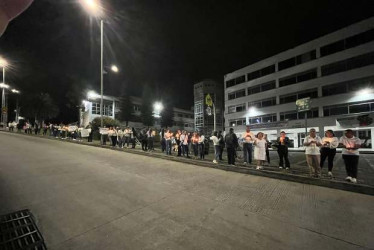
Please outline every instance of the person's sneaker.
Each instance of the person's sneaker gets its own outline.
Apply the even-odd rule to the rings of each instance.
[[[217,161],[215,160],[213,160],[213,163],[217,163]]]
[[[243,162],[244,165],[248,164],[246,163],[248,162]]]
[[[283,169],[283,167],[281,166],[279,166],[279,169]]]
[[[286,166],[286,170],[289,170],[291,168],[287,167]]]
[[[256,170],[260,170],[261,168],[262,167],[258,166],[257,165]]]
[[[356,178],[352,178],[351,181],[353,183],[357,183],[357,179]]]
[[[332,172],[330,170],[328,173],[328,177],[332,178],[333,176]]]
[[[347,176],[345,180],[351,182],[352,181],[352,177],[348,176]]]

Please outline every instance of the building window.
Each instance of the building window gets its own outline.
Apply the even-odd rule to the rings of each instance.
[[[140,106],[136,105],[134,105],[133,108],[135,112],[140,111]]]
[[[267,114],[262,116],[252,117],[248,118],[248,124],[259,124],[264,123],[275,122],[277,121],[277,117],[276,114]]]
[[[108,104],[110,105],[104,103],[103,108],[103,115],[106,116],[113,116],[113,106],[112,104]],[[100,103],[93,102],[92,105],[92,114],[99,115],[100,115]]]
[[[290,103],[292,102],[296,102],[296,100],[309,97],[312,98],[318,98],[318,89],[316,88],[314,89],[307,90],[300,92],[294,93],[286,95],[280,96],[280,104]]]
[[[306,53],[288,59],[280,62],[278,64],[278,71],[288,68],[301,64],[305,63],[312,60],[316,59],[316,50],[313,50]]]
[[[242,76],[232,79],[228,81],[226,81],[226,88],[228,88],[242,83],[245,82],[245,75],[242,75]]]
[[[290,85],[317,78],[317,69],[313,69],[293,75],[282,78],[279,81],[279,86],[281,87]]]
[[[367,88],[374,88],[374,77],[369,77],[365,78],[362,78],[344,82],[337,83],[329,85],[323,86],[322,89],[322,95],[324,96],[328,96],[358,91]]]
[[[245,108],[245,103],[242,104],[230,106],[228,108],[228,113],[232,113],[245,111],[246,107]]]
[[[229,122],[229,126],[235,127],[236,126],[241,126],[246,125],[246,120],[245,118],[241,118],[241,119],[230,120]]]
[[[276,105],[276,97],[271,97],[273,98],[269,98],[257,101],[250,102],[248,103],[248,107],[254,107],[259,108],[272,106]]]
[[[234,91],[236,92],[230,93],[228,95],[228,100],[230,100],[238,98],[245,96],[245,89],[241,89],[243,90]]]
[[[249,95],[262,92],[269,90],[274,89],[276,88],[276,84],[275,81],[272,81],[264,83],[251,87],[250,87],[246,90],[248,90],[248,95]]]
[[[347,38],[327,45],[320,48],[320,51],[321,57],[333,54],[340,51],[351,48],[370,42],[374,40],[374,29],[371,29],[371,30],[361,33],[357,35],[353,36]]]
[[[374,52],[373,52],[354,57],[341,61],[322,66],[321,69],[322,76],[325,76],[342,72],[374,64]]]
[[[290,111],[286,112],[281,112],[280,115],[280,120],[283,121],[293,120],[304,119],[305,117],[306,112],[307,114],[307,118],[318,118],[318,108],[314,108],[310,110],[305,112]]]
[[[344,115],[345,114],[353,114],[369,112],[373,112],[374,110],[374,102],[361,102],[359,103],[355,103],[338,105],[328,106],[323,107],[324,112],[324,116]]]
[[[247,76],[248,81],[265,76],[271,74],[275,72],[275,64],[274,64],[256,71],[249,73]]]

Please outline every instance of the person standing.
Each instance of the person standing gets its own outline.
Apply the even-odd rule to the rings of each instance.
[[[359,150],[358,150],[361,146],[361,141],[359,138],[355,137],[352,130],[351,129],[347,129],[344,136],[340,138],[339,142],[340,144],[339,145],[343,147],[342,152],[342,157],[344,161],[346,169],[347,175],[346,180],[353,183],[357,183],[358,164],[359,162]]]
[[[252,157],[253,143],[255,138],[254,134],[250,131],[250,127],[248,126],[247,125],[246,130],[243,134],[242,139],[243,137],[243,154],[244,164],[248,164],[247,163],[251,164],[252,162]]]
[[[288,157],[288,147],[290,143],[290,141],[288,137],[286,137],[286,133],[283,131],[281,131],[280,135],[281,136],[277,138],[277,151],[279,158],[279,168],[282,169],[284,168],[284,162],[287,170],[290,168],[290,163]]]
[[[188,136],[187,131],[183,131],[183,132],[180,138],[182,146],[182,152],[183,156],[187,156],[185,157],[189,158],[189,151],[188,147],[189,141],[188,143],[189,139]]]
[[[145,129],[141,130],[140,135],[141,139],[141,143],[142,149],[143,151],[147,151],[148,149],[148,139],[147,130],[144,128]]]
[[[123,148],[123,134],[124,136],[123,131],[120,127],[117,127],[117,133],[118,137],[117,138],[118,142],[118,146],[119,148]]]
[[[164,135],[165,134],[165,130],[166,129],[162,128],[160,133],[161,143],[161,148],[162,152],[165,152],[166,148],[166,143]]]
[[[170,130],[169,129],[165,132],[164,136],[166,145],[166,155],[171,155],[172,145],[171,141],[172,137],[172,134]]]
[[[181,145],[181,139],[180,141],[181,131],[179,130],[178,129],[175,135],[175,139],[177,147],[177,152],[178,152],[177,156],[180,157],[182,152]]]
[[[199,136],[197,132],[194,132],[191,139],[192,143],[193,150],[194,154],[194,158],[197,159],[198,155],[198,148]]]
[[[154,151],[154,130],[153,132],[152,128],[150,128],[147,133],[148,139],[148,151]]]
[[[205,157],[205,137],[202,133],[199,137],[198,143],[198,147],[199,155],[200,160],[203,160]]]
[[[263,169],[263,167],[266,157],[266,149],[267,143],[265,139],[264,138],[264,134],[261,132],[260,131],[257,135],[257,137],[254,141],[254,159],[257,160],[257,165],[256,169],[258,170]]]
[[[327,130],[325,133],[325,137],[322,138],[322,146],[320,151],[321,155],[321,159],[320,166],[322,170],[326,158],[328,158],[328,175],[329,177],[333,177],[332,171],[334,158],[336,154],[336,148],[337,148],[339,144],[339,140],[335,136],[332,130]]]
[[[213,136],[209,137],[211,138],[209,139],[213,141],[213,143],[215,150],[215,160],[214,158],[213,163],[218,163],[219,159],[220,151],[220,146],[219,142],[218,135],[217,131],[214,131]]]
[[[235,156],[236,152],[235,151],[239,144],[238,143],[238,139],[235,133],[233,128],[231,128],[230,127],[229,132],[225,137],[225,142],[227,150],[228,162],[229,165],[235,165]]]
[[[263,138],[265,139],[266,143],[266,154],[267,164],[270,165],[270,156],[269,149],[271,145],[271,144],[267,137],[267,134],[264,134]]]
[[[129,146],[129,145],[131,138],[131,132],[132,132],[130,128],[128,127],[126,127],[124,131],[124,140],[125,140],[124,144],[126,144],[126,148],[130,147]]]
[[[321,176],[320,159],[320,148],[318,147],[322,146],[322,141],[320,137],[316,135],[316,131],[313,127],[309,132],[309,136],[306,137],[304,141],[304,145],[306,149],[305,151],[307,163],[309,167],[310,172],[310,176],[318,178]]]
[[[225,145],[224,136],[223,138],[222,131],[219,131],[218,134],[218,136],[217,136],[219,140],[220,151],[219,154],[219,160],[222,161],[223,159],[222,157]]]

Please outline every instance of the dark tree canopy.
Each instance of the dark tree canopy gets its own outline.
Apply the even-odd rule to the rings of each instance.
[[[42,93],[38,94],[28,95],[21,100],[21,114],[27,118],[30,119],[35,119],[35,121],[37,121],[41,122],[45,120],[55,118],[59,113],[59,109],[57,105],[56,105],[48,93]]]
[[[146,85],[143,87],[142,102],[141,109],[141,113],[142,123],[146,126],[152,126],[154,125],[153,106],[152,89]]]
[[[133,116],[133,104],[128,94],[126,94],[122,96],[120,100],[120,107],[119,120],[122,121],[126,122],[126,126],[128,126],[128,122],[132,120]]]
[[[160,115],[161,115],[160,121],[161,123],[161,127],[165,128],[174,126],[173,125],[174,119],[173,120],[174,116],[173,106],[172,103],[169,101],[164,104],[164,107]]]

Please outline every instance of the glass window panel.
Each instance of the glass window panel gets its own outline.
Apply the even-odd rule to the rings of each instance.
[[[369,102],[364,104],[350,105],[349,108],[349,113],[356,113],[369,112],[371,110]]]

